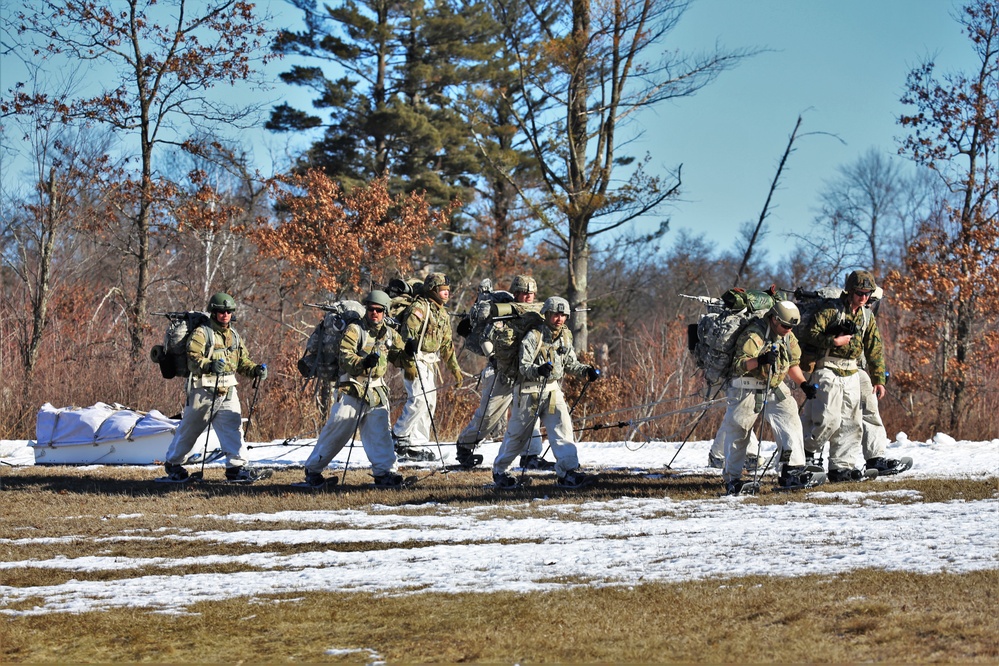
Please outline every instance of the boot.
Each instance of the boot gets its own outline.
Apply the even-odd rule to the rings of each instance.
[[[181,465],[177,464],[165,463],[165,469],[166,473],[169,478],[174,481],[181,481],[187,479],[189,475],[186,469]]]
[[[901,462],[899,460],[881,457],[876,457],[866,460],[865,465],[866,469],[877,469],[880,477],[880,475],[889,475],[896,474],[901,466]]]
[[[577,469],[566,473],[564,476],[561,476],[556,479],[556,486],[566,488],[580,488],[590,484],[595,480],[592,476],[581,472]]]
[[[497,489],[513,489],[518,487],[519,483],[514,477],[509,474],[504,472],[505,473],[493,473],[493,480],[494,484]]]
[[[457,464],[466,469],[470,469],[475,467],[483,462],[483,456],[478,454],[474,454],[474,446],[470,447],[466,445],[457,444],[456,449],[456,460]]]
[[[401,475],[393,473],[388,473],[380,475],[374,477],[374,485],[379,488],[400,488],[403,484],[403,478]]]
[[[783,469],[781,475],[778,480],[778,486],[785,488],[790,489],[807,487],[813,476],[811,472],[806,471],[805,466],[788,466]]]
[[[828,481],[832,483],[858,481],[863,477],[863,473],[857,469],[843,469],[841,470],[830,470],[828,474]]]

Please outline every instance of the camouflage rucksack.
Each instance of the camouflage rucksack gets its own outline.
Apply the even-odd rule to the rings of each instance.
[[[502,304],[496,303],[490,305],[491,322],[502,322],[502,326],[494,326],[490,340],[494,343],[493,352],[497,371],[509,379],[517,379],[519,372],[519,362],[520,344],[528,331],[545,322],[544,316],[540,314],[541,303],[518,303],[514,302]]]
[[[480,291],[477,301],[468,314],[464,315],[459,321],[455,331],[465,339],[464,348],[479,356],[490,356],[483,347],[483,343],[492,340],[491,336],[495,327],[492,313],[494,304],[509,304],[515,301],[513,294],[507,291],[499,290]]]
[[[151,360],[158,364],[163,378],[186,377],[190,375],[187,356],[187,345],[192,333],[200,326],[206,326],[209,334],[206,349],[212,349],[214,340],[208,313],[199,311],[185,311],[181,312],[164,312],[151,314],[164,316],[168,318],[169,322],[164,333],[163,344],[154,346],[150,353]],[[234,332],[236,346],[239,340],[238,335]]]
[[[359,302],[352,300],[343,300],[334,303],[314,306],[323,309],[326,313],[321,321],[316,326],[307,340],[305,352],[297,364],[300,373],[307,378],[316,378],[326,381],[337,381],[339,377],[339,348],[345,330],[352,323],[361,321],[365,314],[365,307]]]
[[[774,286],[768,291],[733,288],[724,293],[720,299],[694,297],[706,304],[708,312],[700,316],[698,323],[688,326],[688,349],[694,355],[697,366],[703,370],[709,388],[717,386],[730,377],[732,361],[738,337],[751,322],[763,316],[776,303],[778,292]]]
[[[802,341],[804,333],[812,327],[817,313],[828,308],[837,308],[840,312],[837,322],[832,325],[840,327],[833,332],[827,329],[827,333],[836,334],[864,334],[871,320],[873,313],[870,307],[863,307],[863,323],[859,331],[852,320],[846,319],[842,298],[843,290],[837,287],[825,287],[811,292],[798,287],[793,294],[795,303],[799,310],[800,316],[800,323],[794,327],[793,331],[801,346],[803,363],[813,362],[825,354],[825,350],[818,349]]]

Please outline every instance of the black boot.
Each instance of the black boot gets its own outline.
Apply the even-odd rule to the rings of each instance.
[[[458,465],[466,469],[470,469],[475,467],[483,462],[483,456],[478,454],[474,454],[474,447],[458,444],[456,447],[456,461]]]

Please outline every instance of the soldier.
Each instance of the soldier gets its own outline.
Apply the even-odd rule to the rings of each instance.
[[[804,487],[813,483],[813,473],[806,471],[801,425],[797,413],[797,406],[784,382],[786,376],[802,388],[808,398],[814,397],[815,388],[807,384],[799,365],[801,352],[797,340],[791,330],[800,320],[799,308],[789,301],[777,301],[764,317],[750,323],[737,339],[732,364],[732,379],[727,390],[727,410],[719,431],[726,453],[726,460],[723,472],[727,493],[738,494],[744,483],[741,477],[754,425],[761,413],[773,430],[777,444],[782,451],[779,485],[788,488]]]
[[[493,478],[497,488],[515,488],[519,482],[506,472],[516,456],[522,453],[531,432],[539,420],[546,427],[550,446],[556,458],[557,485],[570,488],[583,486],[590,482],[590,477],[580,472],[571,419],[560,382],[566,374],[585,377],[591,382],[601,377],[598,368],[579,362],[574,351],[571,333],[565,325],[570,312],[569,302],[559,297],[549,297],[540,310],[546,320],[527,332],[520,343],[519,358],[519,376],[514,388],[513,412],[502,443],[493,465]]]
[[[804,410],[801,417],[807,457],[813,458],[820,453],[826,441],[830,443],[829,466],[829,481],[836,482],[861,479],[863,473],[855,467],[861,452],[862,428],[862,379],[860,373],[861,364],[865,363],[872,386],[870,392],[878,400],[884,397],[886,376],[882,341],[875,317],[866,305],[877,286],[870,271],[856,270],[847,275],[844,293],[834,306],[817,312],[813,324],[803,333],[803,342],[820,353],[810,380],[818,385],[818,399]]]
[[[264,380],[267,376],[266,366],[252,362],[241,338],[230,325],[237,307],[234,299],[226,293],[217,293],[209,300],[210,323],[199,327],[190,336],[187,349],[187,360],[190,373],[186,386],[187,396],[181,423],[175,432],[165,458],[165,467],[168,481],[184,481],[190,476],[182,464],[195,445],[198,438],[210,424],[214,427],[222,450],[226,458],[225,478],[231,482],[251,482],[263,477],[267,472],[248,468],[246,464],[240,404],[235,373]]]
[[[491,356],[492,342],[487,339],[481,345],[490,357],[480,376],[481,397],[479,405],[470,421],[459,435],[456,444],[456,459],[459,465],[470,469],[482,462],[482,456],[473,452],[482,439],[500,435],[505,431],[508,421],[508,415],[513,399],[513,387],[515,378],[508,377],[496,368],[495,358]],[[540,430],[536,424],[525,454],[521,458],[521,467],[526,469],[553,470],[556,464],[543,458],[542,443]],[[517,274],[510,285],[516,303],[531,305],[540,311],[540,304],[534,304],[538,285],[532,277]],[[503,321],[497,321],[491,324],[494,330],[503,326]]]
[[[460,388],[463,376],[453,349],[450,316],[445,306],[450,296],[450,282],[444,273],[430,273],[424,281],[423,292],[404,313],[401,328],[406,354],[415,362],[404,367],[404,383],[407,393],[407,400],[392,430],[399,460],[435,460],[434,454],[428,450],[415,449],[429,445],[436,404],[437,387],[435,369],[438,362],[443,362],[454,377],[456,388]]]
[[[361,442],[370,463],[376,487],[399,487],[404,479],[396,471],[396,457],[390,430],[388,388],[383,378],[390,362],[404,368],[412,363],[405,355],[401,336],[385,323],[386,312],[392,301],[384,291],[373,290],[364,298],[365,316],[359,321],[350,324],[344,332],[339,349],[339,367],[342,373],[338,380],[337,400],[310,456],[305,464],[305,483],[313,487],[320,487],[327,483],[336,483],[336,478],[324,479],[322,472],[359,429]]]

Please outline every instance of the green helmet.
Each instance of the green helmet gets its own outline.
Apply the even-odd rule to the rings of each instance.
[[[877,288],[874,277],[869,271],[857,270],[852,272],[847,276],[845,284],[845,290],[849,293],[853,293],[860,291],[874,292]]]
[[[793,327],[800,323],[800,312],[797,306],[791,301],[784,300],[775,302],[768,313],[775,317],[779,322],[787,327]]]
[[[512,281],[510,291],[514,293],[537,293],[537,282],[532,278],[525,275],[516,275]]]
[[[236,308],[236,304],[233,298],[228,294],[220,292],[213,295],[209,300],[208,307],[211,312],[235,312]]]
[[[377,305],[381,306],[387,310],[391,304],[391,300],[389,296],[386,292],[379,290],[372,290],[364,299],[363,303]]]

